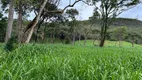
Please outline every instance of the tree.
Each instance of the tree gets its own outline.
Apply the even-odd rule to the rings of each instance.
[[[93,24],[95,23],[94,20],[99,20],[100,18],[100,13],[96,10],[98,9],[94,9],[93,16],[91,17],[89,17],[89,21]]]
[[[26,40],[24,40],[22,42],[24,42],[24,43],[29,43],[30,40],[33,33],[34,32],[35,27],[37,24],[39,20],[42,17],[38,15],[36,15],[36,17],[28,24],[25,30],[24,30],[23,39],[26,39]],[[60,1],[60,0],[49,0],[46,2],[46,0],[43,1],[46,2],[46,4],[44,5],[44,6],[42,5],[43,9],[40,9],[38,13],[39,14],[40,11],[42,12],[49,12],[49,13],[53,13],[56,14],[59,13],[62,14],[68,7],[73,7],[77,3],[81,1],[85,3],[88,4],[88,2],[91,2],[87,0],[84,1],[84,0],[76,0],[74,2],[67,5],[66,7],[64,7],[63,9],[60,9],[60,10],[51,11],[45,8],[45,5],[47,4],[47,2],[51,3],[51,4],[57,4],[58,5]],[[27,32],[28,36],[26,36],[26,34],[25,34]],[[37,3],[38,4],[35,0],[32,0],[35,1],[35,3]],[[41,4],[39,4],[40,6]],[[38,18],[38,16],[40,17]],[[70,1],[70,0],[69,0]],[[37,8],[38,9],[38,8]],[[42,13],[41,14],[42,14]],[[44,13],[43,13],[44,14]],[[26,36],[26,37],[25,36]]]
[[[21,32],[20,34],[22,27],[21,29],[22,25],[22,17],[25,15],[22,15],[29,12],[27,11],[31,12],[35,12],[36,16],[27,26],[24,30],[25,31],[26,31],[27,34],[23,34],[22,37],[23,38],[20,40],[23,41],[24,43],[28,43],[29,42],[34,31],[36,26],[37,26],[38,23],[41,18],[43,18],[43,17],[39,15],[40,11],[42,16],[45,12],[48,13],[54,13],[54,14],[58,13],[62,14],[68,7],[72,7],[77,3],[81,1],[87,4],[89,1],[87,0],[83,1],[85,0],[76,0],[72,3],[69,4],[62,9],[58,9],[53,11],[51,11],[48,9],[45,8],[50,5],[46,4],[48,3],[53,4],[57,6],[58,6],[58,5],[60,1],[61,0],[46,0],[48,1],[44,0],[15,0],[14,7],[15,5],[15,10],[14,8],[15,12],[19,13],[18,14],[18,23],[17,32],[18,36],[21,36]],[[9,5],[11,1],[7,0],[1,0],[3,8],[4,9],[6,10],[6,6],[8,6]],[[43,6],[43,8],[41,10],[40,6],[41,7]],[[44,4],[44,3],[45,1],[45,6],[42,5]],[[28,30],[25,30],[26,28]],[[23,39],[24,39],[26,40],[22,40]],[[20,37],[18,38],[20,39]]]
[[[132,47],[134,47],[135,39],[137,36],[137,34],[133,32],[132,32],[128,34],[130,36],[128,36],[132,45]]]
[[[37,16],[36,16],[34,24],[31,26],[31,29],[25,42],[25,43],[29,43],[30,40],[34,31],[34,29],[36,26],[38,22],[38,20],[39,20],[43,10],[48,0],[44,0],[43,4],[41,6]]]
[[[20,41],[22,32],[22,20],[23,16],[28,15],[29,12],[31,12],[33,6],[31,6],[33,1],[31,0],[14,0],[14,5],[13,3],[14,7],[14,11],[17,15],[18,13],[18,19],[17,20],[18,24],[14,26],[16,26],[16,35],[13,35],[19,38],[16,40]],[[3,11],[3,12],[7,12],[7,7],[9,7],[10,3],[12,0],[1,0],[2,3],[1,3]]]
[[[80,43],[83,36],[83,31],[82,26],[84,26],[84,22],[81,23],[79,20],[78,22],[77,25],[78,23],[77,27],[76,32],[77,30],[78,41],[80,45],[82,43]]]
[[[92,27],[93,26],[95,25],[95,21],[98,20],[100,20],[100,13],[95,9],[94,8],[93,16],[91,17],[89,17],[89,21]],[[93,27],[90,33],[91,36],[93,40],[93,45],[96,45],[94,44],[95,40],[99,40],[99,38],[100,34],[99,36],[100,31],[97,29],[96,29]]]
[[[54,44],[55,38],[57,38],[61,32],[62,30],[62,26],[60,26],[65,24],[65,20],[64,16],[60,15],[56,15],[56,17],[55,15],[53,19],[52,17],[51,23],[47,23],[49,24],[47,28],[48,28],[48,31],[46,31],[50,34],[51,42],[52,43]]]
[[[121,46],[121,42],[127,35],[127,27],[123,26],[121,27],[115,28],[112,34],[112,35],[115,39],[115,40],[119,41],[119,46]]]
[[[128,33],[127,38],[126,36],[127,41],[131,42],[133,48],[134,46],[135,45],[133,44],[138,43],[136,42],[140,40],[140,42],[142,38],[141,33],[136,32],[133,30],[129,30]]]
[[[5,42],[6,44],[7,42],[11,37],[12,30],[13,22],[14,8],[14,0],[12,0],[10,1],[9,10],[8,19],[8,23],[6,31],[6,35]]]
[[[106,40],[106,35],[108,28],[112,22],[114,18],[115,18],[120,14],[125,11],[133,7],[139,3],[141,1],[139,0],[93,0],[93,3],[96,8],[97,11],[99,12],[102,24],[101,22],[101,34],[100,43],[100,47],[103,47],[104,46],[105,38]]]
[[[76,28],[77,24],[76,17],[79,13],[76,9],[68,9],[66,12],[67,16],[72,20],[69,22],[70,30],[70,32],[72,36],[72,44],[74,45],[75,44],[76,32],[77,34]]]
[[[100,34],[100,30],[99,29],[95,29],[95,28],[91,30],[91,36],[93,40],[93,45],[97,45],[95,43],[96,40],[99,40],[100,36],[99,32]]]
[[[21,41],[21,37],[22,25],[22,19],[23,13],[22,4],[22,0],[19,0],[18,11],[18,20],[17,31],[18,41],[20,42]]]
[[[23,24],[23,18],[26,14],[27,16],[29,12],[30,13],[32,9],[31,5],[33,1],[27,0],[15,0],[15,10],[16,14],[18,14],[17,24],[16,29],[16,35],[18,39],[18,42],[21,42],[22,36],[21,38],[22,34],[22,31],[23,27],[22,22]]]
[[[92,24],[87,26],[87,25],[84,24],[82,27],[82,33],[84,37],[84,45],[86,45],[86,42],[88,38],[88,36],[90,36],[93,26]]]

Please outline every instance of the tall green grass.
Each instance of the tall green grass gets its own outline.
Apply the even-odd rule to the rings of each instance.
[[[91,46],[86,46],[74,45],[76,46],[68,45],[56,44],[52,45],[46,44],[27,44],[29,45],[24,45],[13,51],[9,53],[7,53],[3,50],[1,45],[0,52],[0,80],[141,80],[142,78],[142,51],[140,48],[136,47],[135,48],[125,47],[121,48],[117,47],[106,47],[102,48]]]

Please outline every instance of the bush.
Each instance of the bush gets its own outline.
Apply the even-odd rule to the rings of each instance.
[[[11,37],[6,44],[4,48],[5,50],[5,51],[9,52],[15,50],[18,46],[16,37]]]
[[[65,42],[65,44],[70,44],[70,40],[68,39],[66,39]]]

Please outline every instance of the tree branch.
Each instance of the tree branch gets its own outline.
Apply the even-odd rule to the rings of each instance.
[[[90,4],[89,4],[83,0],[77,0],[72,4],[70,4],[66,6],[66,7],[61,10],[53,11],[47,11],[49,10],[45,9],[44,10],[49,13],[58,13],[62,14],[66,9],[70,7],[74,7],[76,3],[80,2],[81,1],[86,4],[88,5],[92,5]]]

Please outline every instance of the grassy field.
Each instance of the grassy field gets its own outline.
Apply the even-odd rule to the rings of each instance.
[[[119,46],[119,41],[107,41],[109,40],[105,41],[105,47],[120,47],[124,48],[122,47],[127,48],[125,47],[129,48],[127,47],[131,48],[132,46],[132,44],[128,42],[122,41],[121,42],[121,46]],[[94,45],[93,45],[93,41],[91,40],[87,40],[86,42],[86,46],[89,46],[99,45],[99,41],[96,40],[94,43]],[[84,45],[84,40],[80,41],[81,42],[77,41],[76,40],[76,45]],[[142,46],[137,44],[134,44],[134,47],[137,48],[142,48]]]
[[[114,46],[114,42],[108,41],[106,42],[106,46],[103,48],[98,47],[92,45],[92,41],[88,40],[86,46],[80,45],[79,46],[78,41],[75,46],[71,45],[55,44],[33,44],[23,45],[17,49],[9,53],[7,53],[2,49],[3,47],[1,44],[0,49],[0,80],[142,80],[142,53],[141,46],[137,45],[136,46],[132,48],[130,43],[124,42],[122,47]],[[80,42],[83,43],[83,41]]]

